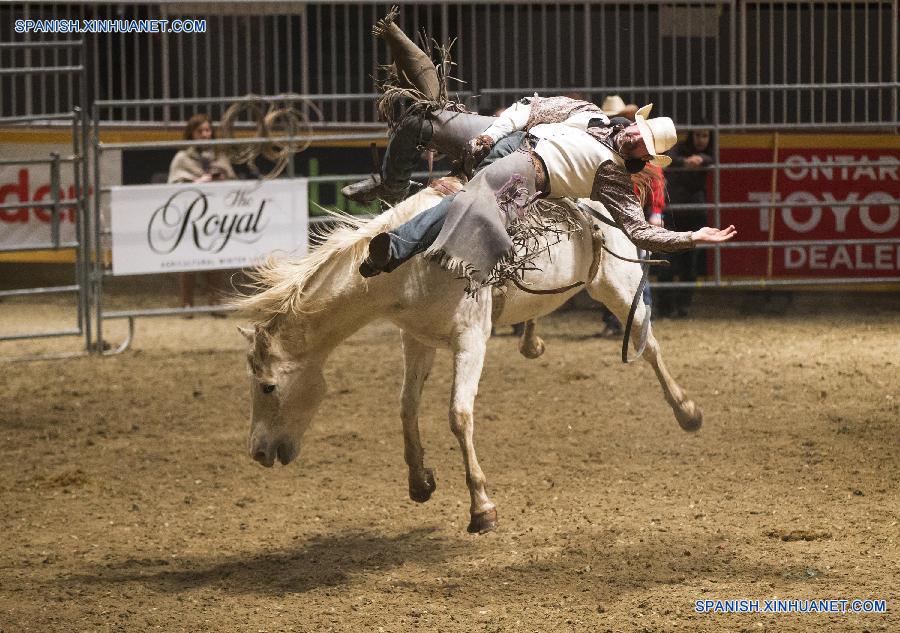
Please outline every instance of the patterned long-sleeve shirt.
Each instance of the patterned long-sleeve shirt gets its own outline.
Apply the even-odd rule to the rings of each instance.
[[[613,162],[609,160],[598,167],[593,190],[589,198],[601,202],[612,215],[632,242],[642,249],[657,252],[671,252],[693,248],[692,235],[691,231],[677,232],[649,224],[644,217],[644,213],[633,190],[633,184],[626,172]]]

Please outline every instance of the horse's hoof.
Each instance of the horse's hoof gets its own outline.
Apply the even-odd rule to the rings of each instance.
[[[519,349],[520,353],[525,357],[529,359],[534,359],[539,357],[545,352],[545,346],[544,342],[540,337],[536,337],[533,344],[520,344]]]
[[[419,481],[414,483],[410,480],[409,495],[412,500],[418,503],[423,503],[429,500],[436,487],[436,483],[434,477],[433,469],[427,468],[424,471],[424,481]]]
[[[496,507],[489,510],[472,515],[467,531],[474,534],[475,533],[482,534],[495,529],[498,523],[498,517]]]
[[[675,415],[679,425],[684,431],[691,432],[697,431],[702,425],[703,421],[703,414],[702,409],[689,399],[682,408],[675,409]]]

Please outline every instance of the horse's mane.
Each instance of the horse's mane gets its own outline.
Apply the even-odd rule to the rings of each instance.
[[[331,227],[312,231],[319,245],[311,249],[309,253],[299,258],[268,256],[262,264],[248,271],[250,282],[243,291],[238,290],[229,303],[239,311],[246,314],[257,325],[272,329],[282,315],[309,313],[322,298],[315,299],[308,290],[315,275],[329,263],[340,261],[348,274],[357,274],[356,270],[366,255],[369,241],[377,234],[394,228],[437,203],[443,196],[432,188],[427,188],[371,219],[359,218],[343,212],[327,210],[336,221]]]

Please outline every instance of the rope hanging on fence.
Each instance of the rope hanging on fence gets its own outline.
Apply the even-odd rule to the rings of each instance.
[[[268,173],[258,176],[265,179],[274,179],[282,173],[295,153],[305,151],[310,145],[312,141],[278,140],[282,137],[309,136],[312,130],[306,111],[311,110],[322,120],[322,112],[317,106],[303,99],[302,112],[292,105],[293,100],[289,103],[268,102],[261,98],[253,99],[254,95],[249,95],[250,100],[236,102],[229,106],[224,113],[220,124],[223,138],[240,138],[235,136],[236,123],[255,124],[255,136],[261,138],[272,138],[271,142],[261,143],[227,145],[224,151],[232,164],[249,166],[254,173],[260,173],[255,161],[260,155],[275,164]],[[246,117],[244,121],[240,121],[241,117]]]

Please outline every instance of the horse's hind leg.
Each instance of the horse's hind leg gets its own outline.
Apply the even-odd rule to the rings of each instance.
[[[535,333],[536,323],[536,319],[530,319],[524,323],[524,328],[519,343],[519,351],[525,357],[531,359],[537,358],[543,354],[545,350],[544,340]]]
[[[696,431],[702,425],[703,413],[699,406],[686,396],[684,391],[671,375],[663,361],[659,345],[650,326],[648,330],[646,346],[642,357],[653,367],[667,402],[672,408],[679,425],[684,431]],[[606,274],[588,288],[589,294],[606,305],[625,326],[633,295],[639,283],[640,271],[632,271],[631,276],[626,273],[615,275],[617,284],[610,282]],[[640,302],[636,311],[630,334],[631,343],[636,350],[639,346],[643,321],[650,316],[643,302]]]
[[[435,349],[422,344],[404,331],[402,336],[405,364],[405,372],[401,398],[401,418],[403,426],[405,458],[409,471],[409,495],[412,500],[421,503],[429,500],[436,486],[432,469],[424,467],[423,460],[424,451],[421,444],[418,423],[418,414],[422,390],[433,363]]]
[[[497,523],[497,514],[495,505],[489,498],[485,489],[486,479],[478,463],[474,446],[474,404],[483,364],[486,346],[485,334],[477,328],[471,326],[460,334],[454,345],[454,360],[453,383],[449,416],[451,429],[457,439],[462,450],[466,472],[466,480],[471,499],[469,533],[481,533],[494,529]]]

